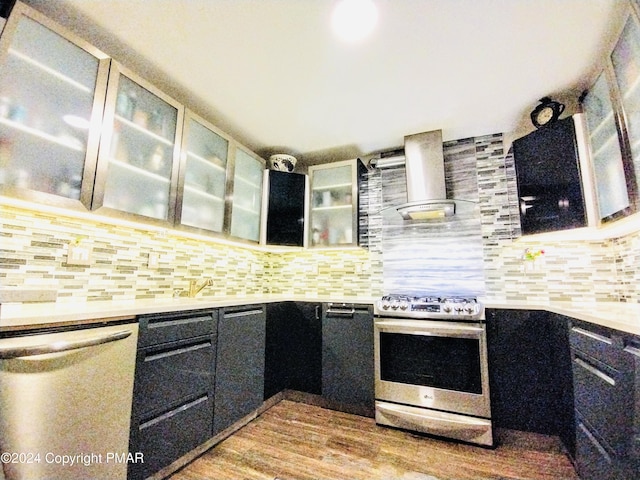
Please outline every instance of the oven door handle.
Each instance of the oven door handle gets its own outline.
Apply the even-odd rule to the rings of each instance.
[[[375,329],[380,332],[389,333],[418,335],[431,336],[451,336],[463,338],[480,338],[485,332],[483,326],[454,324],[449,325],[443,322],[412,321],[392,320],[387,321],[375,321]]]

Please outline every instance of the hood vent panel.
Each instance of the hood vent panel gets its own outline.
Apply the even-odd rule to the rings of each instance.
[[[395,207],[404,220],[415,221],[428,221],[453,216],[456,212],[456,204],[463,206],[472,202],[447,199],[446,194],[442,130],[438,130],[405,136],[404,155],[396,153],[375,160],[374,167],[379,168],[391,168],[405,164],[407,193],[407,203]]]

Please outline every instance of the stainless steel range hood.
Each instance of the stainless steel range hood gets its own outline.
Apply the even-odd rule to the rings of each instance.
[[[407,196],[407,203],[395,207],[400,215],[406,220],[429,220],[453,216],[456,211],[456,201],[446,198],[443,145],[441,130],[427,132],[405,136],[404,155],[404,161],[406,172]],[[375,164],[376,168],[388,168],[402,164],[402,156],[376,159]]]

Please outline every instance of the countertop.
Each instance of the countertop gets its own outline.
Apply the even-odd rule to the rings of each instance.
[[[344,303],[373,304],[376,299],[369,297],[328,298],[285,295],[257,295],[253,296],[204,297],[189,298],[185,297],[175,298],[160,298],[152,299],[75,302],[8,303],[0,305],[0,333],[10,331],[95,323],[100,323],[135,319],[136,315],[215,308],[228,306],[291,301],[325,302]]]
[[[133,320],[137,315],[224,307],[228,306],[291,301],[373,304],[378,297],[356,297],[332,298],[283,295],[256,295],[251,296],[180,298],[140,299],[142,300],[75,302],[8,303],[0,305],[0,332],[71,325]],[[543,304],[532,302],[508,302],[483,299],[486,308],[544,310],[640,336],[640,303],[597,302],[586,304],[563,302]]]

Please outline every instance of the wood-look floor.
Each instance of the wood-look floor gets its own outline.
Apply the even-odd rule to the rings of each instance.
[[[315,480],[319,479],[414,480],[498,480],[524,479],[529,480],[578,479],[568,458],[555,443],[547,441],[547,437],[533,435],[523,442],[521,436],[516,440],[508,436],[501,440],[497,449],[489,449],[431,438],[376,425],[374,419],[328,410],[315,406],[284,400],[171,476],[170,480],[197,480],[206,479],[227,480],[250,479]]]

